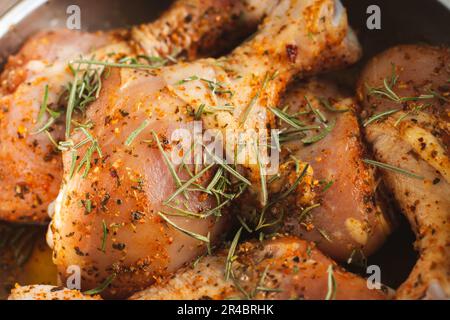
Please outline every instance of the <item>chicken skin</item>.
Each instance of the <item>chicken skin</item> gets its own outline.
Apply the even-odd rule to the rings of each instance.
[[[118,61],[125,57],[144,55],[151,59],[175,55],[189,59],[216,52],[251,32],[265,14],[273,7],[274,0],[264,0],[256,7],[253,0],[232,1],[226,0],[179,0],[156,22],[135,27],[131,30],[91,33],[63,30],[42,32],[32,37],[15,56],[11,56],[0,78],[0,179],[2,186],[0,190],[0,219],[9,221],[43,223],[48,221],[47,208],[56,197],[61,183],[63,173],[61,155],[56,145],[60,141],[64,140],[65,123],[63,119],[69,98],[67,84],[73,81],[74,73],[68,67],[69,62],[82,56],[111,62]],[[81,98],[86,92],[79,92]]]
[[[450,195],[449,156],[450,76],[450,49],[419,45],[405,45],[392,48],[372,59],[361,75],[358,94],[364,109],[362,116],[365,120],[365,136],[373,149],[376,160],[381,164],[385,181],[411,225],[417,237],[415,246],[419,254],[419,258],[407,281],[398,289],[397,299],[415,299],[426,298],[430,296],[450,297]]]
[[[74,127],[70,140],[73,145],[81,145],[64,152],[64,184],[58,197],[48,237],[54,248],[54,260],[64,281],[67,277],[66,268],[71,265],[81,266],[83,289],[93,289],[112,277],[115,279],[101,295],[107,297],[124,297],[145,288],[153,282],[172,273],[214,245],[226,231],[229,225],[228,205],[247,187],[257,187],[259,180],[253,164],[243,163],[243,169],[214,160],[211,165],[174,164],[170,156],[179,143],[171,138],[177,129],[190,128],[192,120],[201,120],[204,129],[232,129],[241,133],[251,129],[266,131],[274,119],[267,111],[267,106],[276,105],[280,95],[291,79],[297,74],[311,74],[359,56],[354,36],[348,26],[345,11],[340,2],[328,0],[314,0],[290,1],[284,0],[279,3],[268,16],[255,36],[227,56],[218,60],[206,59],[148,70],[136,68],[112,68],[102,83],[102,91],[99,97],[87,110],[81,126]],[[332,58],[326,52],[337,49],[341,52]],[[288,17],[280,21],[279,16]]]

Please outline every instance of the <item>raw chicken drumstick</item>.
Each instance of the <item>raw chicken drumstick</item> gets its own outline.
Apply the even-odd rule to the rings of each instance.
[[[174,54],[192,59],[199,55],[210,54],[219,48],[230,46],[234,37],[238,38],[251,32],[267,11],[271,9],[275,0],[259,1],[257,8],[252,0],[179,0],[159,19],[152,23],[133,28],[131,32],[123,31],[88,33],[65,30],[42,32],[31,38],[15,56],[11,56],[1,77],[0,100],[0,220],[43,223],[48,220],[47,207],[56,198],[62,179],[62,164],[60,152],[54,144],[64,139],[65,123],[63,119],[68,97],[67,84],[73,81],[74,74],[68,67],[69,62],[82,56],[93,57],[97,60],[117,61],[125,57],[148,53],[158,64],[162,61],[153,58],[159,56],[163,57]],[[87,87],[81,94],[96,96],[96,88]]]
[[[411,225],[417,237],[415,246],[419,254],[419,258],[409,277],[396,293],[398,299],[440,298],[450,297],[450,174],[449,155],[450,129],[449,125],[450,109],[450,49],[419,45],[406,45],[392,48],[374,58],[366,67],[361,76],[359,88],[359,96],[364,108],[365,134],[374,151],[375,159],[379,162],[374,164],[382,168],[384,179]]]
[[[317,250],[313,244],[296,238],[287,237],[257,242],[246,242],[239,245],[233,252],[233,262],[229,263],[229,249],[220,251],[212,256],[201,256],[196,262],[181,269],[168,279],[130,297],[131,300],[159,300],[238,299],[298,299],[319,300],[328,299],[351,300],[382,300],[388,297],[383,289],[369,289],[366,280],[347,272]],[[82,295],[79,291],[43,285],[34,285],[14,288],[11,293],[9,300],[74,300],[95,299],[99,296]]]
[[[54,247],[54,259],[62,279],[67,279],[66,268],[71,265],[81,266],[82,289],[91,289],[107,282],[112,284],[101,294],[107,297],[123,297],[146,287],[154,281],[175,271],[213,245],[228,227],[227,206],[251,181],[237,172],[233,165],[222,163],[197,167],[187,164],[176,165],[171,160],[171,151],[178,145],[169,138],[176,129],[192,127],[191,120],[201,119],[204,128],[233,128],[241,131],[270,124],[270,116],[266,116],[266,106],[276,105],[280,94],[292,77],[298,74],[310,74],[339,63],[360,53],[350,54],[357,46],[348,26],[344,7],[336,0],[312,0],[292,1],[282,0],[262,25],[257,35],[227,56],[219,60],[209,59],[150,70],[123,68],[113,69],[102,83],[100,98],[87,109],[83,124],[75,128],[70,140],[72,144],[81,146],[64,152],[64,184],[58,197],[55,213],[49,231],[49,240]],[[341,52],[332,59],[326,53],[339,47]]]
[[[260,242],[246,242],[239,245],[233,253],[233,260],[230,264],[229,250],[222,250],[215,255],[202,257],[193,265],[186,266],[169,279],[131,296],[131,300],[145,300],[224,299],[277,299],[286,300],[290,299],[313,300],[333,299],[344,300],[381,300],[387,298],[387,294],[380,289],[369,289],[366,280],[348,272],[341,268],[315,248],[314,244],[292,237],[288,237]]]
[[[272,109],[277,116],[282,130],[280,136],[282,151],[280,172],[269,180],[268,190],[271,205],[251,215],[252,225],[269,225],[278,232],[293,234],[317,243],[318,248],[327,255],[339,261],[345,261],[369,256],[384,243],[391,228],[390,218],[381,206],[384,202],[380,200],[382,194],[371,167],[364,163],[363,159],[367,157],[360,133],[360,129],[355,112],[357,108],[354,99],[349,98],[331,83],[323,80],[310,80],[306,82],[294,84],[287,92],[279,108]],[[245,199],[250,208],[254,208],[254,204]],[[256,228],[256,231],[264,231],[264,227]]]

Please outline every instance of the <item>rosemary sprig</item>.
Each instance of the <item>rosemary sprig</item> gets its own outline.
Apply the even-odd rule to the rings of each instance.
[[[94,295],[98,294],[102,292],[110,286],[115,279],[117,275],[116,273],[113,273],[105,279],[105,281],[97,287],[93,289],[89,290],[83,292],[83,294],[88,295]]]
[[[183,192],[196,181],[199,179],[214,166],[214,163],[206,167],[197,174],[190,179],[176,190],[168,199],[164,201],[164,204],[167,204],[175,199],[179,194]]]
[[[330,189],[335,182],[334,180],[330,180],[330,181],[326,183],[322,190],[322,193],[324,193],[329,189]]]
[[[43,101],[42,101],[38,115],[37,122],[39,123],[44,115],[47,109],[48,100],[48,96],[49,90],[48,84],[46,84],[44,90],[44,94]]]
[[[265,206],[267,203],[268,199],[268,195],[266,179],[265,168],[261,162],[260,155],[260,153],[257,147],[255,149],[257,161],[259,172],[261,186],[261,190],[262,200],[261,204]]]
[[[195,121],[201,120],[201,118],[205,108],[205,104],[201,104],[196,112],[194,116],[194,120],[197,120]]]
[[[395,123],[394,122],[394,127],[398,126],[404,119],[410,115],[415,114],[425,108],[429,106],[429,104],[424,105],[422,104],[416,106],[411,110],[410,110],[399,117]]]
[[[423,95],[423,94],[417,97],[400,97],[393,89],[397,82],[399,77],[395,72],[395,66],[396,65],[392,64],[392,71],[390,79],[384,78],[382,87],[376,88],[369,86],[366,82],[366,87],[368,91],[367,95],[372,95],[386,98],[396,103],[400,104],[404,102],[411,101],[415,101],[423,99],[431,99],[435,96],[433,94]]]
[[[382,168],[388,170],[402,174],[416,179],[424,179],[424,177],[411,172],[388,164],[372,160],[368,159],[363,159],[364,162],[368,164]]]
[[[108,232],[106,224],[104,220],[102,220],[102,233],[103,231],[101,246],[101,251],[105,253],[106,245],[106,241]]]
[[[152,130],[152,134],[163,157],[173,178],[176,183],[177,187],[181,187],[182,185],[182,183],[176,172],[176,171],[171,161],[164,150],[158,136],[154,130]],[[186,193],[185,195],[187,197],[188,197]]]
[[[206,189],[206,191],[210,192],[219,181],[222,178],[223,174],[223,168],[218,168],[218,169],[215,174],[213,178],[208,185]]]
[[[439,93],[435,91],[430,89],[429,91],[430,95],[433,95],[434,97],[439,99],[445,102],[450,102],[450,99],[446,97],[445,97]]]
[[[201,81],[207,84],[208,87],[211,91],[213,95],[220,94],[228,94],[231,96],[233,96],[234,95],[232,91],[231,90],[227,90],[224,84],[219,82],[216,80],[211,80],[203,78],[200,78]]]
[[[241,126],[245,123],[255,104],[258,100],[262,93],[266,88],[269,81],[273,79],[275,76],[275,72],[272,76],[267,72],[259,89],[250,101],[243,113],[240,119],[239,124]]]
[[[137,129],[132,132],[126,140],[125,143],[125,145],[129,147],[136,138],[150,123],[147,119],[143,121],[143,122]]]
[[[282,132],[279,137],[279,143],[283,143],[291,141],[296,141],[301,137],[305,137],[305,132],[308,131],[314,130],[321,129],[321,126],[317,126],[313,125],[314,126],[306,126],[299,129],[286,131]]]
[[[298,177],[292,185],[283,193],[274,201],[274,203],[278,202],[290,195],[298,186],[302,180],[305,176],[309,167],[309,164],[306,164],[302,171]]]
[[[141,65],[140,60],[145,60],[146,63],[156,68],[162,67],[168,63],[169,59],[161,58],[163,57],[153,56],[142,55],[138,55],[135,57],[125,57],[119,60],[118,63],[123,64],[130,62],[130,64],[135,65]]]
[[[302,222],[306,217],[313,209],[322,206],[319,204],[315,204],[306,208],[300,213],[299,217],[299,221]]]
[[[257,285],[254,289],[251,294],[251,299],[255,298],[258,292],[282,292],[282,289],[276,288],[270,288],[263,286],[269,269],[270,265],[267,265],[262,273]]]
[[[221,159],[214,154],[212,153],[203,145],[203,147],[205,147],[206,152],[213,158],[214,162],[221,166],[223,169],[227,171],[234,176],[239,180],[244,183],[250,186],[251,186],[251,182],[243,176],[230,166],[227,164]]]
[[[269,107],[269,110],[273,113],[279,118],[291,126],[298,130],[304,130],[304,125],[301,121],[281,110],[276,108],[273,108]]]
[[[179,81],[174,84],[177,85],[181,85],[191,81],[198,80],[199,80],[199,77],[194,75],[189,77],[188,77]]]
[[[181,232],[186,235],[191,237],[195,239],[206,243],[209,244],[210,242],[209,236],[207,237],[182,228],[177,225],[168,218],[167,218],[165,213],[160,212],[156,213],[167,223],[175,229]]]
[[[327,270],[328,276],[328,288],[325,300],[334,300],[336,299],[337,289],[337,283],[335,277],[334,278],[333,266],[330,264]]]
[[[238,231],[236,233],[230,246],[227,257],[226,261],[225,272],[225,277],[226,281],[228,281],[230,277],[230,275],[232,271],[232,264],[236,258],[235,256],[235,252],[238,244],[241,233],[242,233],[243,227],[240,227]]]
[[[85,144],[91,141],[91,145],[87,149],[85,154],[76,168],[76,172],[80,172],[83,167],[85,168],[82,177],[86,178],[90,170],[91,166],[92,157],[95,151],[101,159],[103,155],[98,143],[97,139],[96,139],[82,126],[80,126],[75,129],[81,131],[82,131],[87,138],[81,142],[73,148],[76,150]],[[72,161],[75,160],[76,162],[76,156],[74,157],[72,153]],[[71,166],[72,168],[73,162]]]
[[[74,75],[74,79],[71,86],[68,102],[66,112],[66,125],[65,136],[67,141],[70,137],[71,129],[72,115],[74,110],[76,106],[76,95],[78,79],[79,74],[78,73],[79,68],[75,71]]]
[[[323,139],[332,131],[335,126],[335,121],[334,121],[329,124],[318,134],[314,136],[307,138],[302,139],[303,144],[307,144],[306,145],[315,143]]]
[[[307,105],[310,109],[316,116],[319,120],[320,122],[326,125],[327,124],[327,120],[326,118],[319,109],[314,108],[311,103],[307,96],[304,96],[305,102],[306,100]]]

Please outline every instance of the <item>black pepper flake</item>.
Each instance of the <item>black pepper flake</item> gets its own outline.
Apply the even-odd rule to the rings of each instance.
[[[298,48],[297,46],[292,44],[288,44],[287,46],[286,44],[286,52],[288,59],[291,63],[295,63],[298,53]]]
[[[137,184],[137,186],[131,186],[131,188],[138,191],[143,192],[144,182],[142,179],[138,179]]]
[[[110,168],[110,174],[112,178],[116,179],[116,182],[117,186],[120,186],[121,184],[119,176],[116,169],[114,168]]]
[[[124,110],[120,109],[119,112],[122,116],[123,117],[125,117],[129,115],[129,113]]]
[[[75,253],[79,256],[84,256],[85,254],[81,251],[79,247],[74,247]]]
[[[193,18],[191,14],[189,14],[185,16],[184,21],[185,23],[189,23],[191,22]]]
[[[112,120],[111,115],[110,117],[109,115],[105,117],[104,121],[104,125],[106,126],[110,124]]]
[[[110,198],[109,192],[108,194],[107,192],[101,201],[101,208],[104,212],[105,211],[107,210],[106,206]]]
[[[121,251],[125,249],[126,245],[123,243],[113,243],[112,247],[117,250]]]
[[[435,185],[439,183],[440,182],[440,178],[435,178],[433,181],[433,185]]]
[[[133,221],[138,221],[142,219],[144,215],[144,213],[140,211],[134,211],[131,213],[131,217]]]

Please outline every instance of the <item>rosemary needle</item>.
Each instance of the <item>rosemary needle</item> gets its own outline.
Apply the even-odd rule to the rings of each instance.
[[[394,109],[390,110],[376,114],[371,117],[364,122],[363,126],[366,127],[370,124],[380,119],[395,113],[399,112],[402,109]]]
[[[149,121],[148,120],[144,120],[144,121],[137,129],[132,132],[126,140],[125,143],[126,146],[130,146],[137,136],[149,125]]]
[[[178,226],[172,221],[168,218],[167,219],[166,215],[160,212],[156,213],[166,222],[171,226],[177,230],[193,238],[206,243],[210,243],[210,241],[209,237],[206,237],[202,235],[198,234],[182,228]]]
[[[424,177],[418,175],[406,170],[384,163],[368,159],[364,159],[363,161],[368,164],[372,165],[385,169],[402,174],[413,178],[420,179],[424,179]]]
[[[327,268],[328,278],[328,288],[325,300],[332,300],[336,299],[337,287],[336,279],[335,279],[332,265],[329,265],[328,270]]]
[[[107,233],[108,232],[106,224],[104,220],[102,222],[102,229],[103,233],[102,240],[101,251],[104,252],[105,252],[106,247],[106,243]]]
[[[94,295],[98,294],[102,292],[113,282],[117,275],[115,273],[106,278],[104,282],[97,287],[93,289],[83,292],[83,294],[88,295]]]
[[[241,233],[242,233],[243,227],[240,227],[240,228],[236,233],[230,246],[228,253],[226,262],[225,275],[225,279],[228,281],[229,278],[232,270],[231,271],[233,260],[234,262],[234,257],[235,251],[237,247]]]

